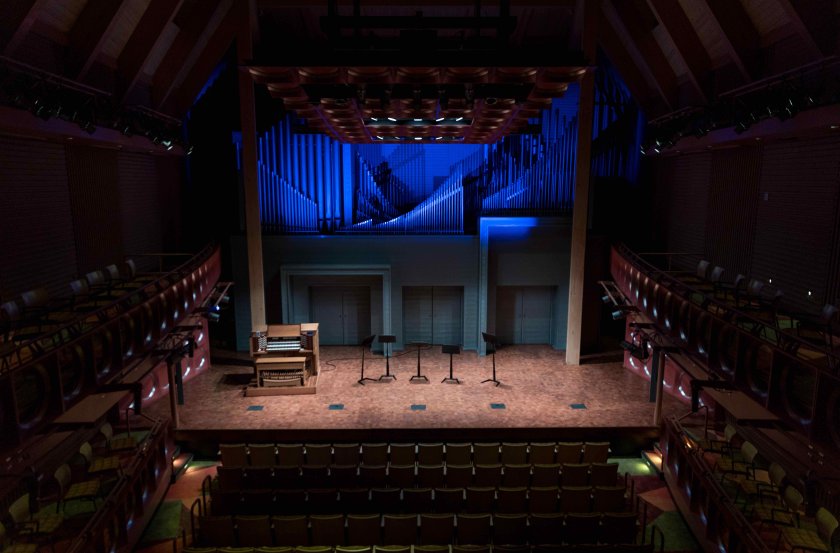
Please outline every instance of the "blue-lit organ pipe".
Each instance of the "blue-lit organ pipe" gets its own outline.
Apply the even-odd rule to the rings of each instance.
[[[354,218],[354,222],[359,222],[369,219],[376,221],[385,221],[396,217],[401,213],[391,203],[382,190],[367,163],[361,156],[355,155],[356,168]]]
[[[315,232],[318,228],[318,220],[317,205],[301,191],[281,176],[276,170],[273,144],[271,132],[258,139],[259,156],[258,161],[258,177],[259,181],[261,221],[264,229],[270,232]]]
[[[267,232],[330,232],[336,230],[345,218],[342,179],[343,154],[341,145],[325,135],[305,134],[294,134],[291,129],[291,121],[288,117],[259,137],[260,202],[263,229]]]
[[[397,234],[413,233],[424,234],[462,234],[464,230],[464,195],[463,178],[459,172],[449,176],[444,183],[440,186],[425,200],[409,212],[398,216],[390,220],[378,223],[369,218],[341,231],[347,233],[360,233]]]

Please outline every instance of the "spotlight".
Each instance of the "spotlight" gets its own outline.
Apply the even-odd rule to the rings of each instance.
[[[624,317],[625,315],[624,311],[620,310],[616,310],[611,313],[611,316],[613,320],[618,320]]]
[[[643,361],[647,359],[650,354],[648,345],[648,341],[646,338],[642,338],[641,346],[624,340],[619,345],[625,350],[629,352],[631,356]]]
[[[194,149],[194,146],[192,145],[188,145],[185,149],[185,153],[188,157],[189,156],[193,153]]]
[[[418,141],[422,140],[422,137],[414,137],[414,140]]]
[[[459,122],[463,120],[464,119],[463,116],[458,116],[460,117],[455,118],[455,122]]]
[[[443,117],[439,117],[435,119],[436,122],[440,122],[444,120],[445,118]]]
[[[606,304],[606,303],[610,303],[612,300],[610,296],[609,295],[605,295],[601,297],[602,302]]]
[[[395,118],[391,117],[387,117],[388,120],[392,122],[396,122],[398,120]]]

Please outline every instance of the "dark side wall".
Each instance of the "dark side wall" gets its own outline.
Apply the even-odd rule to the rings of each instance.
[[[178,249],[180,237],[180,194],[182,178],[180,158],[124,151],[79,144],[42,141],[0,135],[0,298],[6,301],[23,292],[43,286],[55,295],[66,294],[69,281],[109,264],[121,262],[128,255]]]
[[[784,291],[784,304],[797,310],[818,311],[824,303],[837,303],[840,299],[840,136],[782,140],[659,158],[652,160],[656,221],[662,245],[667,251],[700,253],[714,264],[724,267],[729,281],[738,273],[773,283]]]

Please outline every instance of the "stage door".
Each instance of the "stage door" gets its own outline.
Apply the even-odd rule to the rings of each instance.
[[[370,286],[310,286],[310,305],[312,321],[319,323],[319,336],[321,345],[357,345],[370,334],[371,323],[370,304]]]
[[[403,328],[405,344],[415,341],[436,344],[463,344],[463,287],[403,287]]]
[[[555,288],[547,286],[499,286],[496,290],[496,335],[502,344],[552,344],[551,336],[552,320],[552,307],[554,303]]]

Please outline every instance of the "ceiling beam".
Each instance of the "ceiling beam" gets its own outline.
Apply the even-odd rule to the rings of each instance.
[[[80,14],[69,33],[69,42],[67,52],[66,72],[67,76],[82,81],[99,56],[103,47],[110,35],[121,11],[129,7],[131,2],[115,2],[111,0],[89,0]]]
[[[752,21],[740,2],[731,0],[704,0],[721,29],[730,57],[746,80],[749,81],[760,78],[760,72],[757,66],[760,43],[760,36]]]
[[[0,45],[5,56],[10,56],[16,51],[28,34],[37,20],[39,14],[50,0],[27,0],[18,2],[10,2],[8,7],[4,6],[4,21],[2,25],[5,31],[0,38]]]
[[[179,115],[184,114],[188,111],[233,41],[234,37],[237,33],[237,26],[238,20],[234,9],[232,6],[225,17],[216,30],[198,59],[184,79],[176,94],[177,100],[176,108]]]
[[[825,10],[814,9],[806,13],[803,4],[812,4],[820,2],[804,2],[798,1],[795,3],[788,0],[776,0],[779,7],[784,11],[797,35],[800,37],[810,60],[815,60],[832,53],[831,49],[824,51],[817,43],[816,38],[812,32],[805,23],[805,19],[809,14],[813,16],[814,12],[823,11],[822,16],[830,21],[834,18],[829,1],[822,4],[828,4],[829,9]],[[829,48],[831,48],[833,41],[829,41]]]
[[[598,42],[611,62],[616,68],[636,101],[648,117],[659,115],[665,111],[656,108],[651,100],[651,93],[646,79],[642,72],[619,38],[616,30],[608,17],[602,16],[599,21],[598,32]]]
[[[708,103],[708,98],[706,93],[708,76],[711,69],[711,60],[696,31],[679,3],[674,0],[648,0],[648,4],[653,11],[682,58],[688,70],[688,76],[700,95],[703,102]]]
[[[152,100],[153,106],[159,109],[168,99],[171,93],[179,86],[199,55],[203,51],[215,29],[227,13],[232,0],[223,0],[218,3],[204,1],[195,3],[191,13],[185,15],[186,21],[157,69],[153,78],[152,89]]]
[[[159,46],[164,30],[172,21],[183,3],[183,0],[151,0],[151,1],[119,56],[117,63],[119,74],[119,95],[123,104],[134,87],[146,63],[151,55]]]
[[[661,95],[670,108],[677,107],[677,81],[674,71],[652,33],[652,29],[659,23],[647,4],[645,0],[612,0],[612,4],[616,11],[626,32],[626,37],[634,43],[647,66]]]

